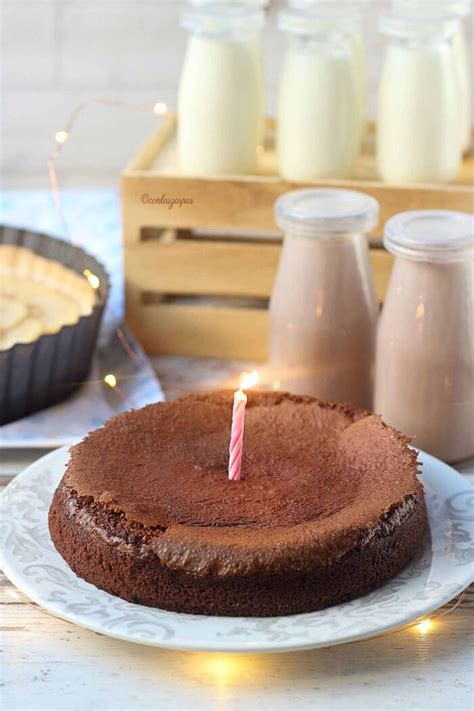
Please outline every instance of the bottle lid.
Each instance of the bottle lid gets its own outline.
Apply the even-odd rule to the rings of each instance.
[[[379,204],[373,197],[359,192],[341,189],[324,188],[318,189],[309,188],[289,192],[281,196],[275,203],[275,217],[277,225],[286,231],[309,236],[355,233],[364,233],[370,231],[378,224]]]
[[[474,216],[467,213],[444,210],[416,210],[400,213],[388,220],[385,226],[384,237],[384,244],[388,251],[396,255],[418,260],[441,263],[456,261],[474,257]]]
[[[181,14],[181,26],[192,32],[213,36],[225,35],[229,33],[241,34],[246,35],[264,26],[264,13],[260,6],[255,3],[246,3],[230,3],[226,5],[213,3],[196,5],[184,9]]]
[[[244,7],[263,8],[267,7],[269,3],[269,0],[226,0],[225,4],[230,5],[240,5]],[[222,6],[222,0],[201,0],[188,0],[189,4],[196,7],[213,6]]]
[[[410,3],[395,7],[391,10],[382,14],[379,20],[380,31],[385,34],[403,39],[420,40],[440,40],[449,38],[459,29],[459,15],[450,11],[444,6],[433,6],[428,10],[425,5]]]

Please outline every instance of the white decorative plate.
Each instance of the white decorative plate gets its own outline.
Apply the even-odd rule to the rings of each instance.
[[[65,447],[44,457],[29,467],[6,488],[1,504],[0,535],[5,573],[27,596],[54,615],[100,633],[138,643],[187,650],[249,652],[289,651],[337,644],[366,638],[401,627],[431,612],[454,597],[470,584],[474,577],[474,491],[455,470],[429,455],[420,453],[429,514],[431,534],[414,559],[399,575],[377,590],[362,598],[318,612],[284,617],[260,618],[221,618],[173,613],[129,603],[99,590],[76,576],[56,551],[49,537],[47,514],[52,495],[64,471],[68,455]]]

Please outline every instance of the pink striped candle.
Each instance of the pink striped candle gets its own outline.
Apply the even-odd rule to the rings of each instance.
[[[233,481],[240,480],[241,476],[241,466],[244,428],[245,424],[245,414],[247,397],[243,389],[251,387],[258,382],[259,376],[257,370],[249,374],[244,373],[241,380],[241,386],[234,395],[231,434],[229,449],[229,457],[228,478]]]

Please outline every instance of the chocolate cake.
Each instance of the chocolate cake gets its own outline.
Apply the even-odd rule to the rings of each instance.
[[[248,393],[241,481],[228,481],[227,472],[232,403],[231,392],[192,395],[170,403],[161,403],[119,415],[72,448],[68,468],[55,494],[49,514],[50,531],[55,546],[76,574],[98,587],[127,600],[174,611],[199,614],[260,616],[283,615],[316,610],[366,594],[400,571],[411,558],[425,533],[427,520],[422,488],[417,478],[416,454],[408,448],[406,438],[366,411],[286,393]]]

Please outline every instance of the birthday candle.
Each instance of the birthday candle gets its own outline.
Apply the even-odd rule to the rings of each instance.
[[[247,399],[244,389],[251,387],[258,382],[259,376],[257,370],[249,374],[244,373],[241,380],[241,386],[234,394],[231,435],[229,450],[229,456],[228,479],[234,481],[241,479],[241,466],[244,428],[245,424],[245,414]]]

